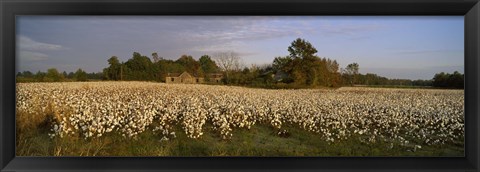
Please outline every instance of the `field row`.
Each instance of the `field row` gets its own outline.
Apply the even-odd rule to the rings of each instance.
[[[342,88],[335,90],[271,90],[224,86],[169,84],[142,82],[91,82],[87,83],[17,83],[17,114],[24,114],[17,117],[17,125],[21,126],[38,118],[47,119],[46,123],[50,129],[50,137],[80,137],[86,139],[100,137],[110,132],[118,132],[128,139],[148,130],[156,131],[164,140],[175,139],[174,126],[181,126],[186,135],[191,138],[201,138],[206,126],[212,126],[224,140],[233,137],[232,130],[239,128],[249,128],[256,124],[268,125],[276,129],[280,136],[289,133],[281,127],[286,124],[300,127],[330,142],[346,139],[353,135],[361,135],[364,142],[375,142],[380,140],[414,146],[451,143],[462,138],[464,134],[464,90],[388,89],[390,88]]]

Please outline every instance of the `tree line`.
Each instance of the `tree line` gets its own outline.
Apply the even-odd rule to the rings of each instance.
[[[439,87],[456,88],[464,88],[464,74],[461,74],[457,71],[455,71],[455,72],[451,74],[449,73],[445,73],[443,72],[435,74],[432,85],[435,87]]]
[[[76,72],[72,72],[66,73],[68,72],[64,71],[61,73],[55,68],[50,68],[45,72],[39,71],[35,74],[29,71],[18,72],[16,76],[17,83],[18,82],[60,82],[77,81],[84,82],[82,81],[93,80],[101,80],[102,78],[102,73],[88,73],[83,70],[80,67]]]
[[[389,79],[385,77],[379,76],[375,74],[369,73],[365,73],[367,74],[358,74],[357,78],[356,85],[372,85],[383,86],[381,85],[388,86],[412,86],[427,87],[432,86],[433,80],[424,80],[418,79],[420,80],[400,79]]]
[[[165,82],[165,79],[169,73],[181,73],[185,71],[196,77],[205,77],[208,81],[208,74],[221,71],[214,61],[207,55],[202,56],[197,62],[192,56],[186,55],[182,55],[178,60],[170,60],[159,57],[157,53],[152,53],[153,61],[148,57],[136,52],[134,52],[132,57],[125,62],[120,62],[117,56],[113,56],[108,59],[109,66],[103,69],[103,80],[111,80],[120,81],[118,80],[130,81],[134,80],[139,81],[150,81]]]
[[[424,80],[418,79],[420,80],[400,79],[390,79],[370,73],[364,74],[357,74],[355,82],[356,85],[366,85],[389,86],[409,86],[426,87],[449,88],[464,89],[464,74],[460,74],[458,71],[454,71],[452,74],[443,72],[435,74],[433,78],[429,80]],[[344,79],[348,78],[348,76],[343,76]]]
[[[175,73],[181,73],[185,71],[196,77],[203,77],[208,82],[211,73],[223,73],[223,84],[230,85],[236,85],[252,87],[273,88],[300,88],[323,87],[335,87],[359,85],[390,85],[413,86],[423,86],[449,88],[463,88],[464,75],[456,71],[452,74],[442,72],[437,74],[430,80],[389,79],[372,73],[360,74],[359,71],[360,67],[358,63],[351,63],[342,69],[336,60],[317,56],[317,49],[310,43],[304,39],[298,38],[292,42],[288,49],[289,55],[279,57],[275,57],[272,63],[259,66],[255,65],[248,67],[245,66],[239,54],[234,52],[219,52],[212,55],[203,55],[197,60],[189,55],[183,55],[176,60],[172,60],[166,59],[160,56],[156,52],[152,53],[151,58],[136,52],[125,62],[119,60],[118,56],[112,56],[107,60],[108,66],[98,73],[87,73],[81,69],[67,74],[66,72],[60,73],[54,68],[48,69],[46,73],[40,71],[35,74],[27,71],[17,73],[17,82],[50,82],[73,81],[102,80],[125,81],[148,81],[165,82],[165,78],[170,74]]]

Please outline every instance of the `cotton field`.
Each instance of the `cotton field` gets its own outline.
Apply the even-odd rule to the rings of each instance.
[[[286,125],[297,126],[312,133],[312,137],[318,137],[333,143],[354,136],[364,136],[364,142],[388,141],[421,148],[420,145],[447,144],[464,137],[464,90],[367,88],[351,87],[327,90],[310,89],[300,90],[271,90],[224,86],[155,83],[151,82],[92,82],[82,83],[67,82],[63,83],[17,83],[17,112],[32,115],[51,113],[50,138],[73,136],[91,140],[111,132],[116,132],[127,138],[134,138],[139,134],[148,130],[157,132],[163,142],[176,138],[174,126],[181,126],[183,132],[190,138],[201,139],[206,127],[212,127],[225,141],[235,136],[232,131],[241,128],[249,129],[254,125],[270,125],[280,134],[285,131],[282,127]]]

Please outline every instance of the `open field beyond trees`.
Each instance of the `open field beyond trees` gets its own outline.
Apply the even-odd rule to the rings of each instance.
[[[16,155],[21,156],[464,156],[464,90],[374,88],[344,87],[337,89],[316,89],[276,90],[214,85],[169,84],[150,82],[62,82],[58,83],[17,83],[16,126]]]

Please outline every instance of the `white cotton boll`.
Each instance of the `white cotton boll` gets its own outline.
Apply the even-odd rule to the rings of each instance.
[[[51,132],[64,135],[80,130],[79,133],[85,133],[85,137],[91,137],[87,131],[97,135],[106,132],[120,132],[126,137],[135,136],[158,124],[172,123],[180,125],[189,138],[200,138],[205,131],[204,127],[207,122],[226,139],[232,136],[232,131],[238,128],[250,128],[257,123],[269,122],[274,128],[281,128],[284,124],[297,126],[301,129],[333,139],[347,139],[354,134],[367,136],[376,135],[375,139],[398,140],[400,136],[414,140],[424,140],[428,144],[444,144],[451,143],[464,135],[464,110],[463,90],[438,90],[374,88],[342,88],[334,90],[272,90],[204,85],[177,85],[142,82],[124,82],[120,85],[114,82],[88,82],[88,90],[78,83],[35,83],[31,86],[26,85],[18,86],[17,109],[34,113],[40,109],[47,110],[43,98],[57,97],[52,104],[56,113],[60,113],[61,125],[51,127]],[[45,95],[29,102],[30,95]],[[165,135],[174,138],[171,131],[166,131]],[[73,110],[66,112],[62,107]]]

